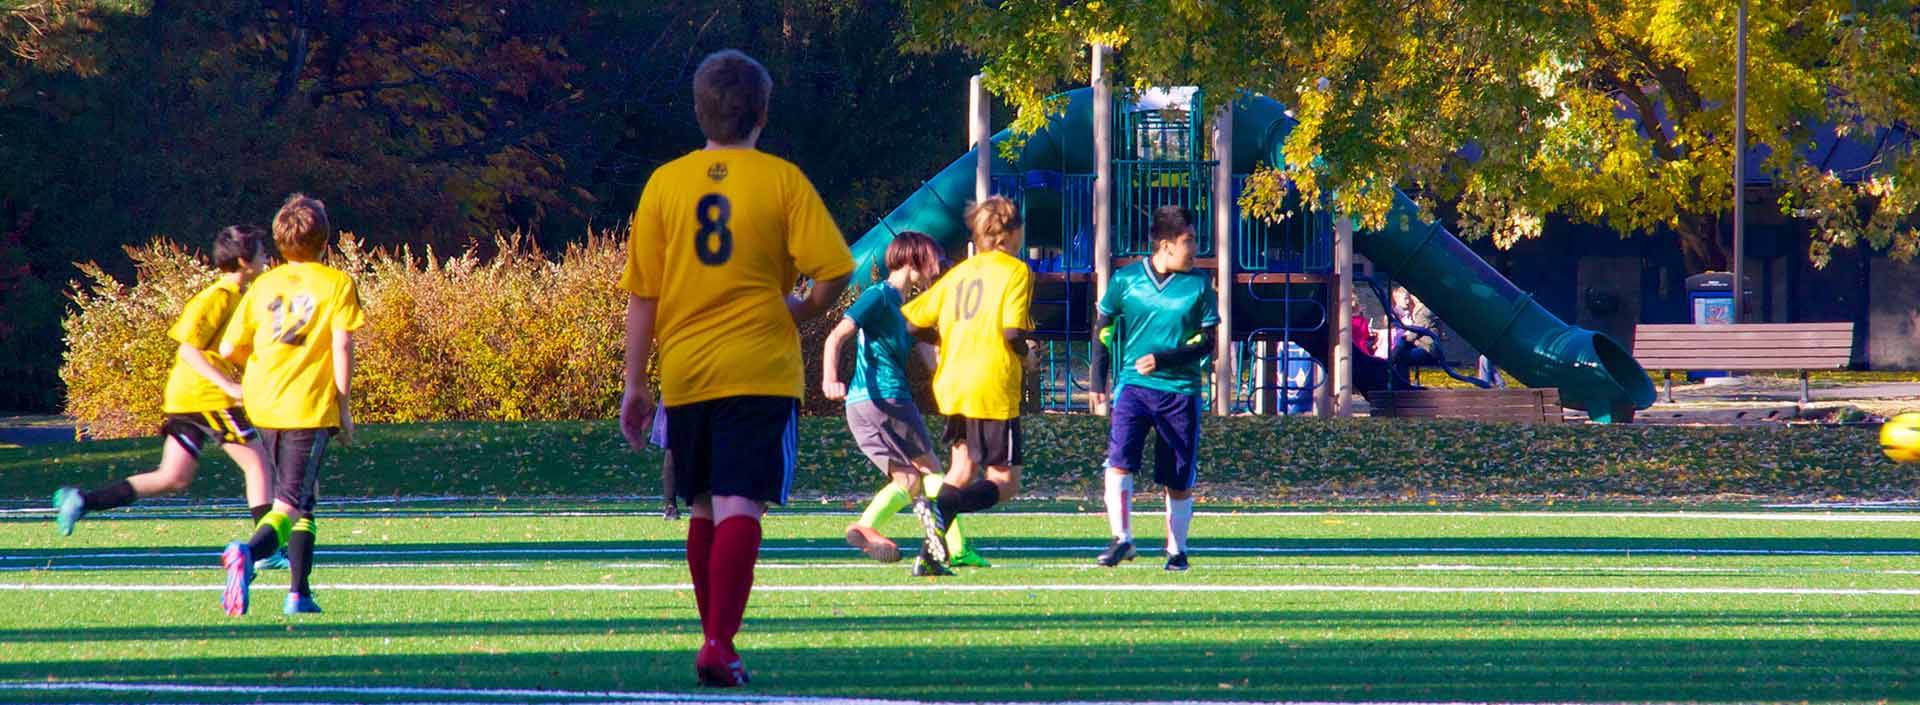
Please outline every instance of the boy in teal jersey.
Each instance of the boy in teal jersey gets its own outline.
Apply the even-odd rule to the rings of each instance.
[[[848,426],[863,454],[893,480],[875,495],[858,521],[847,527],[847,543],[882,563],[900,560],[899,546],[876,530],[879,523],[908,506],[922,491],[936,494],[943,479],[930,437],[912,396],[905,365],[916,347],[900,309],[908,291],[929,284],[940,272],[940,250],[931,237],[911,230],[898,235],[886,252],[887,277],[862,292],[824,342],[822,390],[829,399],[845,400]],[[946,543],[956,565],[986,567],[988,563],[968,546],[956,526],[946,533]],[[839,366],[841,347],[848,338],[857,337],[852,384],[840,381]]]
[[[1186,542],[1192,515],[1192,488],[1196,481],[1200,407],[1206,372],[1203,362],[1213,349],[1218,323],[1215,294],[1205,277],[1192,272],[1197,242],[1190,213],[1175,205],[1155,210],[1151,232],[1153,254],[1115,272],[1099,304],[1095,327],[1103,331],[1092,352],[1094,402],[1105,405],[1109,355],[1117,354],[1120,364],[1110,417],[1111,427],[1105,474],[1105,504],[1114,540],[1096,559],[1105,568],[1136,557],[1130,526],[1133,472],[1140,467],[1147,433],[1156,432],[1155,482],[1165,487],[1167,502],[1167,571],[1187,570]],[[1117,353],[1110,353],[1109,346],[1117,344]]]

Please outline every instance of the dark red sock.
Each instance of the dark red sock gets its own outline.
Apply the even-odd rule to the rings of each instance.
[[[694,517],[689,521],[686,547],[687,551],[686,557],[694,588],[697,609],[704,629],[707,629],[710,600],[710,558],[714,544],[715,526],[711,518]]]
[[[710,571],[712,609],[706,635],[709,639],[728,646],[741,626],[754,578],[754,571],[762,536],[758,518],[735,515],[716,525]]]

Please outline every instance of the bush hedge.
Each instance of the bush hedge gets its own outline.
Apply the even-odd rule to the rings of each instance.
[[[350,273],[358,283],[369,322],[356,338],[355,411],[357,419],[373,423],[441,420],[607,419],[617,406],[623,345],[624,298],[615,284],[624,260],[622,240],[599,232],[549,258],[526,237],[504,235],[492,243],[493,256],[481,257],[478,246],[449,259],[409,249],[368,250],[352,235],[343,235],[327,262]],[[126,251],[136,266],[136,280],[128,286],[89,263],[70,296],[75,304],[64,321],[68,352],[60,374],[68,386],[66,412],[76,420],[77,432],[98,439],[151,433],[158,425],[165,376],[175,347],[164,333],[187,299],[219,274],[185,248],[161,239]]]
[[[617,412],[623,360],[625,296],[616,285],[625,260],[623,233],[594,233],[550,256],[526,237],[510,234],[450,257],[407,249],[367,249],[353,235],[344,235],[326,261],[355,277],[369,320],[355,341],[354,411],[357,420],[372,423],[460,420],[567,420],[612,418]],[[89,262],[69,296],[74,304],[63,321],[68,350],[60,374],[68,389],[65,412],[76,420],[77,436],[113,438],[154,433],[161,419],[161,397],[175,346],[164,334],[188,299],[220,274],[184,246],[159,239],[125,251],[136,267],[135,282],[125,284]],[[840,404],[823,399],[818,390],[820,346],[855,292],[847,292],[834,312],[800,327],[808,382],[807,413],[839,414]],[[916,369],[924,395],[925,371]],[[850,347],[842,369],[850,369]]]

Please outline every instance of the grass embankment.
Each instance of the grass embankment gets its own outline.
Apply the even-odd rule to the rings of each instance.
[[[1522,426],[1454,421],[1295,418],[1208,418],[1204,430],[1201,494],[1212,502],[1285,503],[1669,502],[1909,499],[1920,482],[1920,466],[1896,466],[1881,454],[1871,428],[1795,427]],[[617,437],[612,422],[461,422],[363,426],[354,446],[329,449],[322,495],[331,498],[407,495],[565,496],[658,494],[658,452],[634,453]],[[60,484],[89,485],[149,468],[160,452],[155,438],[0,449],[0,499],[38,500]],[[1027,417],[1025,485],[1030,496],[1097,497],[1108,429],[1105,418],[1047,415]],[[873,490],[879,475],[858,452],[839,418],[804,418],[801,425],[796,497],[859,497]],[[238,475],[223,455],[211,452],[190,497],[238,496]]]

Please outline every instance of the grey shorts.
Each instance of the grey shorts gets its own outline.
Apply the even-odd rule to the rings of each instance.
[[[880,399],[849,404],[846,408],[847,424],[859,448],[866,457],[885,473],[896,467],[911,467],[913,458],[924,456],[934,457],[934,468],[938,470],[939,462],[933,451],[933,443],[918,409],[909,401]]]

